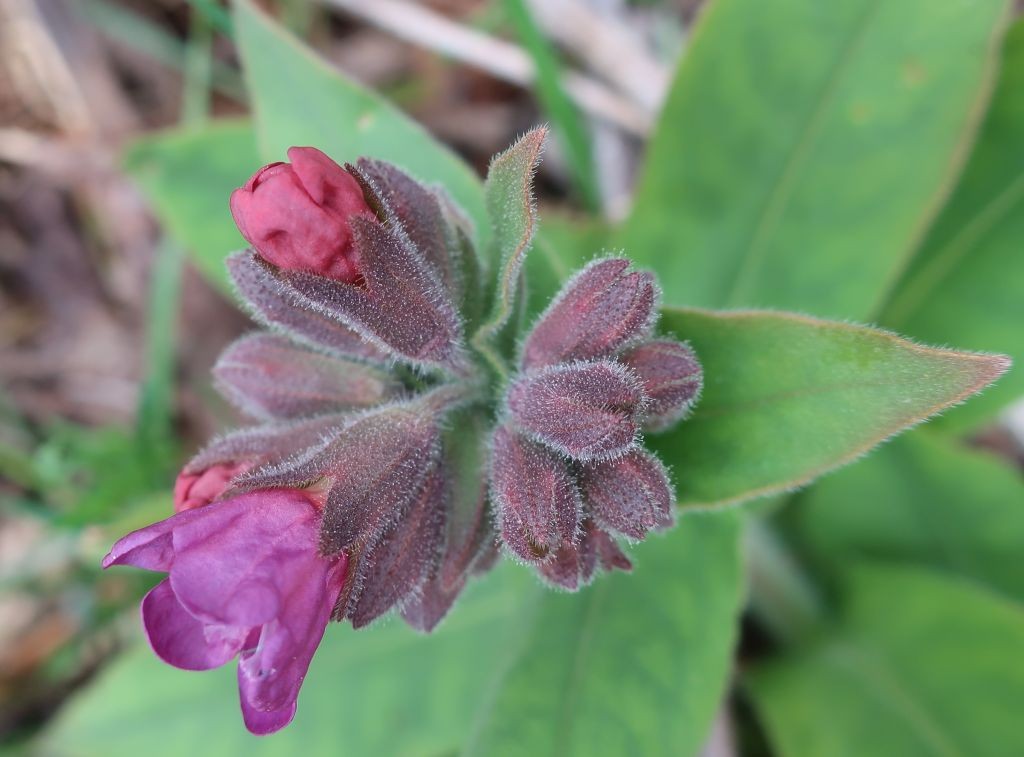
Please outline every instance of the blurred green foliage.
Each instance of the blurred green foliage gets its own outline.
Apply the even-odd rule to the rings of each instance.
[[[1021,608],[963,579],[898,565],[870,564],[849,570],[843,610],[832,632],[779,659],[755,668],[746,680],[753,697],[764,716],[772,741],[780,754],[825,757],[884,755],[907,757],[962,754],[980,757],[1004,757],[1024,752],[1024,729],[1019,728],[1019,703],[1024,684],[1024,668],[1017,662],[1024,626]]]

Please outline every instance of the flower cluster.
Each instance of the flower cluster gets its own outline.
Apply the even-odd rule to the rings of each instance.
[[[289,161],[263,168],[231,196],[231,211],[251,250],[230,256],[227,264],[238,294],[263,329],[228,346],[214,370],[217,386],[254,424],[218,437],[185,466],[175,487],[175,515],[118,540],[103,565],[131,565],[169,574],[141,603],[144,628],[156,654],[171,665],[192,670],[215,668],[236,657],[245,725],[254,733],[271,733],[291,721],[302,681],[330,618],[361,627],[393,610],[417,630],[429,631],[442,619],[470,578],[492,567],[502,549],[535,567],[547,581],[572,591],[591,579],[597,567],[630,569],[616,537],[637,540],[672,523],[672,493],[662,463],[641,448],[641,430],[665,428],[686,413],[700,391],[701,367],[687,345],[653,336],[658,290],[651,274],[629,270],[628,260],[596,260],[571,280],[521,342],[517,370],[495,369],[493,355],[483,360],[473,339],[492,293],[473,245],[470,223],[441,190],[423,186],[392,165],[367,158],[342,168],[313,147],[289,149]],[[504,333],[502,344],[513,345],[515,334]]]
[[[568,282],[523,342],[519,374],[507,390],[505,418],[494,434],[491,461],[491,490],[504,546],[515,556],[536,566],[542,576],[557,586],[573,591],[591,579],[596,567],[628,569],[631,565],[611,535],[640,540],[651,530],[668,528],[673,522],[673,498],[667,473],[658,459],[640,447],[640,430],[667,428],[690,408],[700,390],[702,375],[696,357],[686,344],[651,337],[656,316],[656,285],[650,273],[630,272],[628,260],[613,258],[594,261]]]

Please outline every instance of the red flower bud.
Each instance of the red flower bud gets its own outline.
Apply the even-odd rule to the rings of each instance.
[[[223,493],[232,479],[250,467],[247,463],[230,462],[213,465],[197,473],[181,472],[175,482],[173,502],[175,512],[181,512],[209,505]]]
[[[291,163],[273,163],[257,171],[243,187],[234,191],[230,199],[231,212],[242,235],[264,259],[281,268],[308,271],[350,283],[360,278],[360,268],[350,223],[352,217],[375,218],[357,181],[341,167],[320,151],[311,147],[291,147],[287,153]]]

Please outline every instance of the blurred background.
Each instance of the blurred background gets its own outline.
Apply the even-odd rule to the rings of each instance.
[[[244,115],[249,111],[227,7],[215,0],[4,0],[0,5],[0,596],[0,742],[25,738],[44,725],[70,694],[90,679],[135,631],[134,605],[148,577],[100,574],[97,563],[112,539],[128,527],[166,516],[175,469],[211,434],[236,420],[212,391],[208,374],[217,354],[250,323],[168,239],[135,181],[122,170],[124,150],[142,135],[185,124]],[[483,0],[449,0],[410,4],[395,2],[283,0],[261,4],[341,71],[392,100],[483,172],[489,158],[544,118],[533,89],[534,67],[503,7]],[[597,170],[604,212],[622,215],[640,153],[699,2],[569,2],[537,3],[537,19],[573,60],[574,90],[586,107],[601,113]],[[580,210],[594,208],[575,191],[564,153],[556,145],[542,169],[542,200]],[[226,192],[217,213],[228,215]]]
[[[22,747],[137,636],[135,604],[151,579],[132,573],[101,575],[98,561],[118,534],[169,513],[173,477],[180,463],[213,433],[236,422],[234,414],[210,389],[209,370],[221,348],[249,326],[202,261],[156,219],[145,141],[153,133],[246,116],[249,109],[228,7],[217,0],[1,0],[0,16],[0,749]],[[489,158],[538,121],[552,121],[564,138],[552,144],[537,185],[553,233],[572,218],[585,225],[621,220],[628,212],[641,158],[702,2],[698,0],[530,0],[516,4],[476,0],[264,0],[260,5],[341,72],[387,97],[483,173]],[[971,436],[971,443],[1024,467],[1024,411],[1019,404]],[[592,159],[581,160],[572,129],[586,129]],[[227,216],[227,193],[221,205],[206,212]],[[563,87],[550,86],[555,71]]]

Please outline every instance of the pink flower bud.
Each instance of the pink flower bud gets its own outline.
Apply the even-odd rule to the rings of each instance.
[[[580,495],[567,464],[552,452],[505,427],[500,427],[494,434],[491,467],[491,490],[501,524],[501,535],[506,547],[516,556],[529,563],[543,563],[564,543],[572,543],[576,537],[582,509]]]
[[[649,335],[656,316],[657,286],[651,273],[628,271],[631,262],[617,257],[592,262],[567,282],[536,324],[524,343],[522,358],[523,367],[527,369],[571,361],[610,357],[623,347]]]
[[[696,400],[702,386],[703,372],[696,356],[690,346],[671,340],[655,340],[638,346],[628,351],[620,357],[621,362],[633,370],[639,377],[649,401],[645,408],[644,427],[650,430],[661,430],[667,428],[684,416]]]
[[[674,523],[673,494],[664,466],[652,455],[640,449],[616,459],[584,466],[581,475],[581,487],[593,517],[602,527],[635,540],[642,540],[649,531],[666,529]]]
[[[232,479],[250,467],[247,463],[238,462],[216,464],[196,473],[182,471],[175,482],[173,499],[175,512],[181,512],[209,505],[223,493]]]
[[[617,456],[632,448],[636,442],[639,417],[645,398],[637,377],[628,369],[613,361],[597,361],[553,366],[527,374],[512,385],[508,393],[508,406],[513,423],[528,436],[578,461],[586,461]]]
[[[322,152],[312,147],[293,147],[288,150],[289,163],[278,162],[265,166],[253,175],[245,185],[232,193],[230,200],[231,212],[242,235],[265,260],[283,269],[308,271],[350,283],[359,279],[361,272],[350,224],[352,217],[375,218],[356,180]]]

